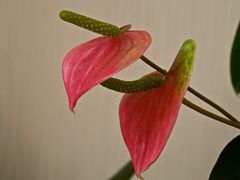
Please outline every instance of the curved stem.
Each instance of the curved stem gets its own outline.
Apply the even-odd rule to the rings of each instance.
[[[143,55],[139,58],[142,60],[147,64],[152,67],[156,70],[163,74],[164,75],[168,74],[166,73],[168,72],[157,65],[155,64],[146,57]]]
[[[185,105],[198,112],[218,121],[229,125],[236,128],[240,129],[240,123],[235,122],[233,121],[229,121],[229,120],[219,116],[204,109],[191,102],[184,98],[182,102]]]
[[[205,102],[213,107],[224,115],[231,120],[235,122],[240,123],[239,121],[225,110],[217,104],[212,101],[203,95],[196,91],[196,90],[189,86],[188,89],[189,93],[190,92]]]
[[[221,107],[206,97],[195,90],[189,86],[188,89],[189,93],[190,92],[208,104],[220,112],[232,121],[237,123],[239,124],[240,122],[234,117],[229,113]],[[146,57],[145,56],[141,56],[140,59],[144,61],[147,64],[152,67],[156,70],[160,72],[165,75],[166,75],[167,71],[158,66],[151,61]]]

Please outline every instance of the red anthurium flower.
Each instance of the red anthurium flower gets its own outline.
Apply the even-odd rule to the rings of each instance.
[[[64,83],[68,96],[70,109],[73,111],[77,101],[84,93],[97,84],[102,82],[129,65],[138,59],[145,51],[151,43],[151,37],[146,31],[128,31],[132,25],[127,25],[120,28],[113,25],[78,14],[67,10],[62,10],[59,15],[61,19],[91,31],[104,35],[78,46],[73,49],[65,56],[62,68],[62,72]]]
[[[195,55],[195,44],[193,40],[187,40],[182,46],[174,62],[164,80],[163,84],[159,87],[142,92],[124,95],[120,104],[120,121],[122,134],[131,156],[136,175],[139,176],[144,171],[157,159],[164,147],[175,123],[180,106],[184,95],[188,86],[189,79]],[[151,74],[155,76],[157,75],[162,76],[160,73]]]

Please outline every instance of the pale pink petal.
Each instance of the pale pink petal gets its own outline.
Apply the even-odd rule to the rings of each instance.
[[[74,48],[65,56],[62,69],[63,78],[69,101],[69,106],[72,111],[75,106],[77,101],[84,93],[97,84],[102,82],[110,77],[115,73],[126,67],[138,59],[145,51],[151,43],[151,37],[147,32],[143,31],[127,31],[115,37],[100,37],[87,42]]]
[[[189,40],[184,43],[181,49],[163,83],[160,87],[143,92],[124,95],[120,104],[120,121],[122,134],[131,156],[136,175],[139,176],[141,172],[145,171],[157,158],[160,154],[164,147],[175,123],[182,100],[188,86],[189,78],[195,54],[195,45],[193,41]]]

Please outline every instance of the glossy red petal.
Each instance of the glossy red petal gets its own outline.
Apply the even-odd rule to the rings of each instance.
[[[184,95],[188,86],[189,78],[195,54],[195,45],[192,40],[188,40],[183,45],[165,79],[163,85],[158,88],[139,93],[127,94],[124,95],[120,104],[120,121],[122,134],[131,156],[136,175],[139,176],[144,171],[157,159],[164,147],[175,123],[180,106]]]
[[[143,31],[127,31],[115,37],[100,37],[87,42],[74,48],[65,56],[62,69],[63,78],[69,101],[69,106],[71,110],[73,110],[77,101],[84,93],[97,84],[102,82],[110,77],[115,73],[119,71],[132,63],[140,57],[145,51],[151,43],[151,37],[147,32]]]

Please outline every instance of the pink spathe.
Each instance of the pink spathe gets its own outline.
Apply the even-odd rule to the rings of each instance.
[[[175,123],[182,100],[188,86],[189,78],[194,58],[195,48],[195,44],[190,40],[184,44],[164,80],[164,82],[160,87],[148,90],[143,92],[124,95],[121,101],[119,110],[120,116],[120,122],[122,134],[129,151],[134,167],[136,175],[138,176],[150,166],[158,157],[162,151],[167,141]],[[158,74],[161,77],[160,73],[151,74],[155,76]]]
[[[87,42],[78,46],[73,49],[65,56],[62,68],[62,73],[65,87],[67,92],[69,103],[69,108],[73,111],[77,101],[83,94],[94,86],[102,82],[110,77],[114,74],[126,67],[138,59],[145,51],[151,43],[151,37],[147,32],[143,31],[126,31],[115,37],[102,36]]]

